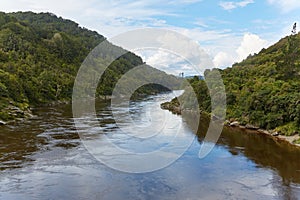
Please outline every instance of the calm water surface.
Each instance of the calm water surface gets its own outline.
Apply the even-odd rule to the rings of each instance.
[[[199,132],[196,137],[191,130],[192,118],[183,119],[159,108],[159,104],[172,98],[170,93],[151,97],[144,101],[133,102],[130,107],[132,119],[137,120],[141,123],[149,123],[149,114],[154,113],[156,117],[161,115],[180,123],[182,134],[181,140],[195,139],[190,147],[183,156],[170,166],[155,172],[139,174],[132,174],[120,172],[109,168],[98,161],[86,150],[79,137],[73,123],[71,105],[48,108],[39,108],[33,111],[38,116],[30,121],[21,122],[1,128],[0,135],[0,199],[100,199],[109,200],[142,199],[148,200],[157,199],[187,199],[191,200],[206,199],[300,199],[300,150],[281,142],[275,141],[268,137],[225,127],[217,146],[205,159],[199,159],[198,154],[206,125],[205,119],[201,123]],[[107,134],[118,145],[123,148],[134,147],[141,152],[151,151],[163,145],[169,139],[173,139],[172,131],[177,132],[179,127],[175,126],[170,132],[150,142],[137,139],[124,139],[124,135],[115,125],[109,106],[100,102],[97,108],[101,130],[98,130],[98,134]],[[160,120],[153,120],[154,126],[161,126]],[[145,131],[151,133],[151,129]]]

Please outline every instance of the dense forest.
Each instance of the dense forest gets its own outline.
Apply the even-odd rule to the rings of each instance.
[[[16,12],[18,13],[0,13],[0,120],[5,121],[20,117],[24,117],[29,107],[54,101],[65,100],[70,100],[77,71],[88,54],[100,43],[106,41],[104,37],[96,32],[81,27],[75,22],[58,17],[50,13]],[[205,77],[217,70],[221,73],[225,85],[227,98],[227,118],[232,121],[236,120],[243,124],[250,124],[267,129],[274,129],[287,135],[291,135],[299,132],[300,124],[300,34],[295,34],[282,39],[277,43],[255,55],[249,55],[247,59],[224,70],[215,69],[204,73]],[[101,85],[97,89],[97,96],[110,96],[117,81],[128,71],[138,65],[144,64],[141,58],[132,53],[128,52],[110,64],[100,81]],[[188,79],[198,96],[200,109],[207,112],[211,111],[210,97],[205,81],[195,77]],[[152,84],[139,89],[134,95],[146,94],[169,90],[161,85]],[[107,63],[111,53],[124,50],[107,42],[106,50],[101,57],[97,58],[99,63]],[[166,74],[153,68],[146,66],[149,71],[145,70],[138,75],[146,79],[152,75],[164,79]],[[173,76],[168,76],[167,82],[179,83],[178,79]],[[128,87],[137,80],[129,80]],[[187,92],[182,96],[188,98]]]
[[[38,105],[56,101],[69,101],[72,95],[72,90],[77,71],[88,54],[100,43],[106,40],[103,36],[94,31],[83,28],[73,21],[67,20],[50,13],[39,13],[27,12],[5,13],[0,12],[0,120],[5,121],[21,117],[25,117],[30,106]],[[141,58],[130,52],[128,52],[118,58],[110,65],[101,78],[99,88],[97,88],[97,96],[104,96],[111,95],[114,86],[119,78],[128,71],[136,66],[144,64]],[[106,51],[97,58],[100,63],[105,63],[109,58],[109,54],[118,51],[125,51],[122,49],[106,41]],[[139,89],[139,93],[151,94],[156,92],[169,90],[161,85],[152,84]],[[144,74],[144,76],[159,76],[166,77],[165,73],[148,66],[151,72],[150,74]],[[175,82],[179,81],[176,77],[167,75],[168,81]]]
[[[259,54],[250,55],[244,61],[235,64],[230,68],[222,70],[218,69],[208,70],[204,73],[205,77],[217,70],[221,73],[226,90],[227,106],[227,119],[231,121],[238,121],[243,125],[250,124],[262,128],[270,130],[275,130],[286,135],[291,135],[299,133],[300,127],[300,34],[295,34],[282,39],[277,43],[266,49],[262,49]],[[209,92],[205,81],[195,77],[189,80],[197,95],[200,109],[207,112],[211,112],[211,106]],[[183,98],[187,98],[188,95],[183,94]]]

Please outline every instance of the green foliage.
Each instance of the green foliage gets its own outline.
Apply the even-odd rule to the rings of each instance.
[[[300,130],[300,34],[296,34],[282,39],[277,43],[267,49],[263,49],[259,54],[252,55],[240,63],[234,64],[232,68],[228,68],[224,70],[219,70],[222,76],[226,88],[227,104],[227,118],[230,119],[232,118],[239,121],[243,124],[249,123],[267,129],[277,129],[285,134],[290,135]],[[196,92],[200,105],[200,109],[205,111],[210,112],[209,107],[210,100],[208,91],[204,81],[192,79],[191,84]],[[182,95],[188,95],[187,91]]]
[[[86,57],[97,45],[106,39],[95,31],[91,31],[81,27],[76,23],[56,16],[50,13],[46,13],[20,12],[7,14],[0,12],[0,99],[1,105],[0,120],[7,120],[13,118],[4,110],[12,103],[16,106],[24,110],[28,107],[23,105],[35,105],[58,100],[69,100],[72,94],[72,90],[77,71]],[[125,73],[136,66],[144,63],[141,58],[132,53],[128,52],[116,60],[110,65],[101,78],[100,85],[97,89],[97,95],[111,95],[113,89],[118,79]],[[101,54],[97,61],[100,65],[104,66],[112,53],[124,50],[106,41],[106,52]],[[151,93],[151,91],[166,90],[164,88],[151,85],[143,88],[140,92]],[[163,74],[159,70],[153,71]]]
[[[281,133],[282,133],[287,136],[292,136],[298,133],[294,130],[297,130],[298,126],[297,126],[296,122],[290,122],[282,126],[277,127],[275,130]]]
[[[298,144],[299,146],[300,142],[300,139],[293,141],[294,144]]]

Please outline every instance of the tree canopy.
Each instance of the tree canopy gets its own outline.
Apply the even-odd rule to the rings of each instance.
[[[30,106],[60,100],[70,100],[73,86],[76,75],[79,68],[86,57],[97,45],[105,40],[103,36],[94,31],[81,27],[75,22],[59,17],[51,13],[40,13],[26,12],[6,13],[0,12],[0,120],[9,120],[16,117],[10,114],[9,109],[17,107],[23,110]],[[112,62],[100,80],[101,85],[97,89],[97,95],[110,95],[118,79],[125,73],[136,66],[143,64],[142,58],[130,52],[128,52]],[[107,42],[106,50],[96,61],[104,65],[112,53],[122,49],[108,42]],[[140,90],[140,92],[149,93],[161,91],[165,91],[167,89],[159,85],[149,85]],[[167,76],[172,81],[178,81],[174,76]],[[164,74],[160,70],[153,69],[153,72]]]
[[[260,53],[253,55],[249,55],[248,58],[239,63],[234,64],[231,68],[224,69],[224,70],[215,69],[211,71],[206,71],[205,76],[215,70],[218,70],[222,76],[226,90],[227,102],[227,118],[241,122],[243,124],[252,124],[265,129],[275,129],[289,135],[299,132],[300,128],[300,34],[284,37],[277,43],[266,49],[262,49]],[[210,96],[205,81],[193,78],[189,80],[197,94],[199,103],[200,109],[205,111],[210,112]]]

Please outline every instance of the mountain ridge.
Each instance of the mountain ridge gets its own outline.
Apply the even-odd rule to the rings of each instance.
[[[99,44],[105,41],[105,52],[100,52],[96,63],[102,66],[109,65],[104,74],[99,81],[100,84],[96,91],[96,96],[106,96],[111,94],[118,79],[124,74],[136,66],[144,64],[143,60],[138,56],[108,42],[105,37],[95,32],[79,26],[76,22],[58,17],[51,13],[16,12],[12,13],[8,13],[0,12],[0,120],[6,121],[25,117],[30,114],[29,107],[36,105],[43,104],[55,101],[69,101],[72,95],[73,84],[78,70],[85,58]],[[168,89],[160,85],[148,85],[137,92],[150,94],[154,92],[167,91]],[[178,80],[175,76],[167,75],[163,72],[151,67],[152,72],[166,77],[166,80],[177,82]],[[111,63],[111,55],[117,52],[126,52]],[[143,79],[144,74],[140,74]]]

